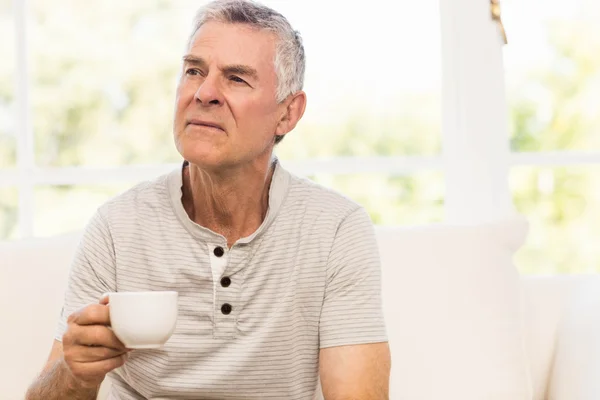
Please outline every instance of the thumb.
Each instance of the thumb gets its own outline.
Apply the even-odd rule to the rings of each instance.
[[[106,305],[110,304],[109,303],[109,293],[104,293],[101,297],[99,301],[99,304]]]

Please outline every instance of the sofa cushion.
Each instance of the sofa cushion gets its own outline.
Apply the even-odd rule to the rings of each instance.
[[[495,224],[465,227],[445,225],[395,229],[377,229],[383,265],[383,298],[393,360],[390,399],[432,400],[529,399],[531,390],[520,330],[517,274],[511,262],[512,255],[525,238],[526,225],[521,219]],[[3,304],[19,304],[19,311],[3,306],[0,316],[8,325],[16,328],[2,332],[2,340],[15,345],[8,349],[8,362],[4,364],[0,373],[11,382],[6,398],[19,398],[44,363],[49,350],[61,305],[71,259],[79,239],[79,233],[56,238],[31,240],[0,245],[0,259],[8,261],[7,268],[0,268],[0,288]]]
[[[590,278],[589,276],[575,275],[571,276],[563,275],[561,276],[529,276],[521,278],[522,300],[522,307],[525,341],[532,378],[533,390],[533,400],[548,400],[548,388],[551,376],[552,368],[561,321],[567,311],[574,295]]]
[[[580,283],[576,288],[571,301],[566,305],[564,314],[559,324],[554,360],[551,375],[548,399],[555,400],[595,400],[600,399],[600,276],[587,276],[584,281],[580,276]]]
[[[383,301],[392,354],[391,399],[432,400],[531,399],[532,392],[520,320],[519,276],[512,262],[513,253],[523,244],[528,224],[521,218],[497,223],[474,226],[452,226],[444,225],[398,229],[378,229],[378,237],[383,267]]]
[[[26,389],[41,370],[48,356],[52,343],[61,308],[71,262],[81,234],[75,233],[47,239],[33,239],[0,243],[0,258],[1,262],[0,275],[0,318],[3,328],[0,334],[0,339],[5,345],[3,350],[4,362],[0,364],[0,375],[3,381],[11,384],[2,385],[2,398],[11,399],[23,398]]]

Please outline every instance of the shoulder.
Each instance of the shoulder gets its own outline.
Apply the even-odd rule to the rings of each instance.
[[[171,173],[160,176],[151,180],[141,182],[112,198],[99,207],[98,212],[100,216],[108,221],[125,217],[169,206],[168,179]]]
[[[318,215],[320,219],[328,220],[338,225],[340,224],[350,216],[356,214],[362,214],[367,215],[363,207],[355,201],[341,193],[333,189],[327,187],[305,178],[291,175],[291,180],[288,203],[303,209],[309,214]]]

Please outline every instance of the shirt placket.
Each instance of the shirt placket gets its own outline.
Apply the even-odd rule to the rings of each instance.
[[[241,286],[241,275],[233,276],[227,276],[228,267],[232,259],[231,255],[235,248],[230,249],[220,244],[208,244],[213,281],[213,307],[214,325],[213,336],[217,338],[234,338],[237,331],[236,326],[236,322],[239,309],[239,293]]]

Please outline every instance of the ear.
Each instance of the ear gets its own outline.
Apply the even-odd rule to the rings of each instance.
[[[283,114],[277,126],[275,133],[278,136],[282,136],[293,130],[296,125],[303,115],[306,107],[306,95],[304,91],[299,91],[285,100],[280,106],[284,107]]]

